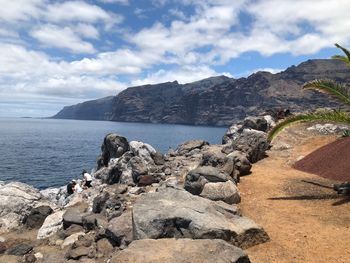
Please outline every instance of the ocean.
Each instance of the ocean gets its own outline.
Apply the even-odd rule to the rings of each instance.
[[[195,139],[202,139],[214,144],[221,143],[221,139],[227,128],[163,124],[127,123],[98,121],[62,120],[54,119],[0,118],[0,181],[18,181],[32,185],[37,188],[41,189],[66,185],[71,179],[79,177],[82,169],[90,170],[94,168],[98,156],[101,152],[100,148],[105,135],[112,132],[125,136],[129,141],[138,140],[149,144],[159,151],[163,153],[185,141]]]

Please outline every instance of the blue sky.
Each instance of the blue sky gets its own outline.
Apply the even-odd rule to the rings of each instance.
[[[0,0],[0,102],[0,117],[9,116],[49,116],[54,114],[64,106],[88,100],[115,94],[130,86],[178,80],[182,84],[217,75],[225,75],[236,78],[246,76],[259,70],[277,72],[311,58],[327,58],[340,52],[333,47],[336,42],[349,47],[350,37],[348,30],[350,26],[350,0],[218,0],[214,1],[204,0],[89,0],[67,1],[37,0]]]

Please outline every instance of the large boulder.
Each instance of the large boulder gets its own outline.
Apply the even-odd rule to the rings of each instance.
[[[46,217],[52,213],[53,211],[51,207],[49,206],[40,206],[36,208],[33,208],[30,213],[24,220],[24,224],[29,228],[40,228],[42,225]]]
[[[207,198],[214,201],[218,201],[220,200],[225,202],[229,204],[236,204],[240,202],[241,201],[240,194],[236,185],[231,181],[226,181],[228,182],[207,183],[205,184],[200,196]]]
[[[154,164],[154,159],[153,161],[152,155],[154,155],[156,154],[156,150],[150,145],[149,144],[138,141],[131,141],[130,144],[130,150],[134,155],[139,157],[148,164]]]
[[[245,253],[240,249],[221,240],[216,239],[212,240],[205,239],[201,240],[183,239],[169,239],[155,240],[148,239],[144,240],[139,240],[132,242],[128,248],[116,253],[111,259],[110,263],[117,263],[121,262],[128,263],[172,263],[187,262],[214,263],[212,262],[221,263],[249,263],[250,261],[246,253]]]
[[[202,191],[204,186],[207,182],[225,182],[232,179],[230,176],[225,173],[221,172],[218,168],[210,166],[202,166],[188,172],[185,178],[184,189],[189,192],[195,195],[199,195]]]
[[[268,236],[264,230],[250,219],[240,216],[236,207],[220,202],[216,202],[200,197],[191,194],[185,191],[171,188],[161,188],[158,192],[145,194],[139,197],[133,207],[133,216],[134,238],[137,239],[181,238],[204,239],[222,239],[234,245],[245,248],[264,242],[268,240]]]
[[[234,151],[227,155],[227,159],[228,158],[233,160],[235,170],[239,171],[239,175],[242,176],[249,174],[252,166],[249,160],[248,159],[246,154],[240,151]]]
[[[17,228],[22,225],[25,218],[29,215],[33,208],[39,206],[44,205],[49,202],[44,202],[40,193],[38,190],[26,184],[18,182],[12,182],[7,184],[0,186],[0,232],[5,232]]]
[[[178,146],[176,150],[175,149],[175,153],[179,155],[183,155],[187,154],[196,149],[201,149],[205,146],[210,144],[209,143],[203,140],[191,140],[193,141],[188,141]]]
[[[249,161],[252,163],[254,163],[262,159],[266,156],[266,151],[269,149],[270,145],[267,139],[267,134],[264,132],[251,129],[244,129],[239,135],[232,143],[233,150],[237,150],[246,153]]]
[[[106,233],[108,237],[112,240],[112,242],[119,246],[125,247],[130,244],[133,239],[133,235],[132,216],[131,211],[129,211],[124,213],[120,216],[112,219],[109,223]]]
[[[58,211],[52,214],[47,217],[46,218],[43,224],[39,230],[37,235],[37,239],[43,239],[47,238],[56,233],[63,228],[63,222],[62,224],[63,218],[63,214],[66,212],[64,211]]]
[[[113,158],[118,158],[122,156],[123,154],[129,150],[129,144],[126,138],[117,134],[112,133],[107,135],[104,139],[101,149],[102,153],[98,161],[98,169],[104,166],[108,166],[109,161]]]
[[[238,124],[234,124],[230,126],[224,135],[222,139],[222,144],[226,144],[230,143],[237,138],[242,130],[242,125]]]
[[[227,158],[225,153],[220,152],[205,152],[202,157],[202,162],[201,160],[200,166],[208,166],[217,167],[220,171],[229,175],[233,178],[234,172],[234,164],[233,159],[229,158]]]
[[[246,117],[243,122],[243,129],[252,129],[261,131],[265,132],[267,131],[269,127],[267,121],[263,116],[259,117],[254,117],[248,116],[250,117]]]

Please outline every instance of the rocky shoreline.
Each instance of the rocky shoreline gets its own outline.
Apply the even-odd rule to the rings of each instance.
[[[115,134],[108,134],[103,141],[95,172],[93,174],[93,187],[67,197],[65,186],[58,188],[51,188],[40,191],[28,185],[17,182],[8,183],[0,182],[0,232],[4,237],[0,237],[0,261],[5,258],[9,262],[182,262],[250,262],[248,256],[243,249],[268,241],[269,237],[263,228],[250,219],[242,215],[237,205],[241,199],[238,185],[241,176],[249,175],[252,164],[265,157],[265,153],[270,147],[266,133],[274,124],[274,118],[268,115],[259,117],[249,117],[240,123],[232,125],[224,136],[222,145],[213,145],[201,140],[189,141],[163,155],[155,150],[151,145],[136,141],[129,142],[125,137]],[[35,243],[25,240],[6,238],[6,232],[15,231],[29,231],[30,228],[37,231]]]

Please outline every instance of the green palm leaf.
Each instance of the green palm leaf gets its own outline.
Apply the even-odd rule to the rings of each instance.
[[[350,124],[350,115],[345,112],[341,111],[321,111],[323,112],[311,113],[297,115],[287,118],[279,123],[269,132],[268,136],[268,140],[270,141],[282,130],[288,126],[298,123],[305,122],[317,121],[324,122],[335,122],[339,123]]]
[[[348,61],[350,61],[350,53],[347,49],[336,43],[335,46],[343,51],[346,56]]]
[[[348,86],[342,85],[331,80],[313,80],[303,85],[303,89],[311,89],[326,93],[331,95],[346,104],[350,106],[350,90]]]

